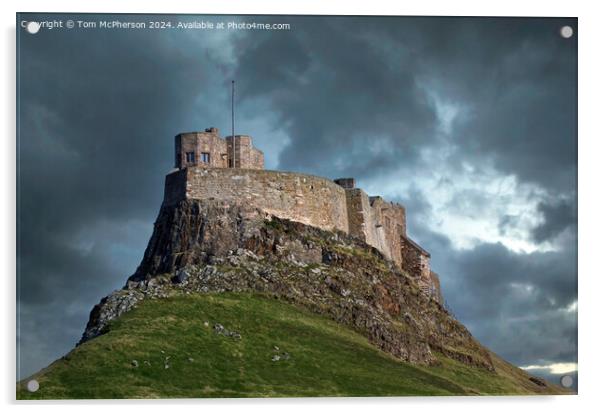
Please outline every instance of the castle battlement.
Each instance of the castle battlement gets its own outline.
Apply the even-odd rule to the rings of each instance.
[[[252,138],[246,135],[236,135],[236,140],[231,137],[220,138],[216,128],[210,128],[202,132],[182,133],[176,136],[176,170],[167,175],[165,188],[164,205],[172,205],[184,199],[215,199],[243,203],[257,208],[277,217],[287,219],[331,231],[338,230],[358,238],[379,250],[382,254],[418,280],[425,292],[434,297],[440,297],[438,276],[430,269],[430,254],[407,236],[405,208],[400,204],[388,202],[379,196],[369,196],[361,189],[355,187],[355,179],[349,178],[331,179],[300,173],[264,170],[263,153],[252,146]]]

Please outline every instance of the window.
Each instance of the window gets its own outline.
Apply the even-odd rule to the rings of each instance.
[[[210,162],[210,154],[205,152],[204,152],[202,153],[201,154],[201,162],[209,164]]]
[[[186,162],[189,163],[195,163],[195,153],[193,152],[186,152]]]

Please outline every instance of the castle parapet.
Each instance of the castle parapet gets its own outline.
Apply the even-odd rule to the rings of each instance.
[[[330,180],[315,176],[296,173],[264,170],[240,169],[213,169],[193,166],[170,173],[166,178],[164,205],[170,205],[185,199],[215,199],[243,203],[256,207],[270,214],[327,230],[338,230],[348,233],[349,229],[346,207],[345,190]]]

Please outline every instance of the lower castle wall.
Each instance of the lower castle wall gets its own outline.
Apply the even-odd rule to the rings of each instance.
[[[400,266],[403,260],[401,246],[401,236],[405,236],[405,210],[401,206],[389,203],[378,197],[371,198],[360,188],[346,189],[348,215],[350,234],[363,240],[368,244],[374,246],[386,256]]]
[[[166,178],[164,202],[168,206],[184,199],[215,199],[246,203],[278,217],[288,219],[327,230],[340,230],[358,238],[377,249],[401,268],[413,276],[425,280],[430,280],[430,271],[429,254],[406,236],[405,211],[400,205],[387,202],[379,197],[371,198],[360,188],[346,189],[327,179],[315,176],[295,173],[264,170],[236,169],[218,169],[199,167],[190,167],[172,172]]]
[[[380,197],[371,197],[370,200],[372,219],[371,223],[376,229],[381,242],[385,244],[390,251],[390,258],[400,266],[403,260],[401,245],[401,237],[406,235],[406,230],[405,209],[399,205],[388,202]]]
[[[345,190],[330,180],[314,176],[295,173],[263,170],[231,169],[210,169],[199,167],[190,167],[170,173],[166,178],[164,203],[171,204],[183,199],[217,199],[243,202],[261,209],[270,214],[327,230],[337,229],[349,233],[349,227],[346,208]]]
[[[376,214],[371,207],[368,195],[362,190],[358,188],[346,189],[347,208],[350,232],[350,234],[359,238],[378,249],[388,258],[393,260],[398,264],[402,263],[400,259],[394,259],[394,255],[400,254],[392,254],[392,248],[387,242],[386,235],[382,226],[377,226],[376,218]]]
[[[166,176],[165,181],[164,195],[163,204],[168,205],[172,205],[186,198],[186,184],[187,178],[186,169],[181,169],[173,171]]]
[[[401,245],[402,265],[402,269],[416,277],[419,277],[425,280],[430,280],[430,256],[409,238],[404,236],[400,237]]]

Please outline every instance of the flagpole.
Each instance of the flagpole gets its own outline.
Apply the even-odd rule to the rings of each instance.
[[[236,140],[234,132],[234,92],[235,82],[236,81],[232,80],[231,85],[231,117],[232,139],[232,143],[233,149],[232,153],[233,159],[232,164],[234,169],[236,166],[236,159],[235,154],[236,144]]]

